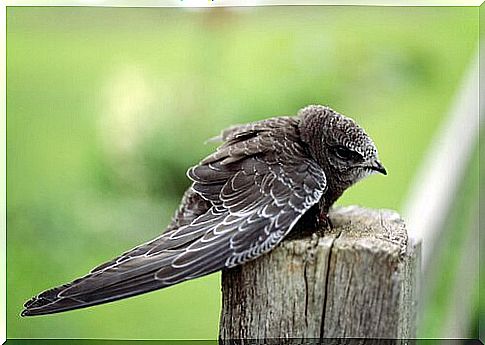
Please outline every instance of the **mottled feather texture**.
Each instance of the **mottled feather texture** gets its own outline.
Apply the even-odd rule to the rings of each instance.
[[[245,125],[234,126],[223,131],[219,138],[223,142],[217,150],[188,171],[188,176],[194,183],[185,194],[172,222],[161,236],[124,253],[120,256],[95,268],[85,276],[65,285],[48,290],[33,298],[25,304],[24,316],[49,314],[108,302],[158,289],[247,262],[274,249],[304,215],[314,214],[321,217],[346,188],[374,171],[386,173],[379,161],[374,143],[354,121],[323,106],[308,106],[292,117],[277,117]]]

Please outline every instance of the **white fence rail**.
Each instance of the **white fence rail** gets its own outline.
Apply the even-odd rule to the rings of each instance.
[[[465,177],[470,176],[469,169],[474,169],[475,165],[470,164],[478,146],[480,120],[479,115],[479,77],[478,48],[476,56],[465,76],[457,96],[443,125],[434,138],[431,146],[423,160],[423,164],[417,174],[406,204],[404,215],[412,241],[422,241],[422,270],[423,274],[421,288],[421,321],[424,317],[423,313],[429,313],[429,297],[435,293],[436,281],[446,269],[438,260],[443,251],[455,251],[457,264],[456,273],[450,283],[448,297],[441,303],[449,303],[447,315],[435,315],[440,318],[441,326],[438,334],[425,334],[434,337],[466,338],[470,336],[471,324],[474,316],[473,307],[478,281],[478,250],[479,246],[478,235],[478,221],[464,222],[472,225],[462,229],[449,229],[450,214],[453,209],[460,206],[456,204],[460,190],[466,182]],[[448,231],[461,231],[460,236],[465,239],[460,247],[441,239],[449,237]],[[478,218],[478,193],[469,196],[476,199],[470,205],[470,214],[460,216]],[[476,183],[478,189],[478,177]],[[418,337],[424,335],[418,333]]]

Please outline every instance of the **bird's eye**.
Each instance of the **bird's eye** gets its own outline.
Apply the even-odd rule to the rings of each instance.
[[[334,147],[333,148],[334,154],[341,159],[346,160],[356,160],[362,157],[357,153],[343,146],[336,146]]]

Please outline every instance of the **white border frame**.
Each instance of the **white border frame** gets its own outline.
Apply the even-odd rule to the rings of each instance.
[[[2,3],[0,13],[0,23],[4,23],[2,27],[2,33],[0,40],[0,62],[2,66],[0,73],[0,85],[0,104],[2,104],[0,115],[0,343],[6,342],[6,5]]]
[[[6,249],[6,173],[6,116],[7,112],[6,95],[6,18],[7,6],[88,6],[111,7],[193,7],[262,6],[301,5],[338,5],[383,6],[471,6],[478,7],[484,2],[480,0],[374,0],[307,0],[299,2],[291,0],[186,0],[100,0],[7,0],[1,3],[0,18],[0,23],[4,23],[2,27],[2,34],[0,40],[0,62],[2,66],[0,73],[0,95],[1,99],[0,124],[0,343],[3,344],[6,340]]]
[[[483,0],[304,0],[300,1],[290,0],[194,0],[96,0],[5,0],[7,6],[95,6],[118,7],[223,7],[236,6],[240,7],[257,6],[309,5],[341,5],[374,6],[459,6],[480,6]]]

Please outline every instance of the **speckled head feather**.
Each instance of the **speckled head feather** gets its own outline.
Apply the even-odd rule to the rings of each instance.
[[[312,139],[308,138],[307,133],[311,133],[314,138],[319,138],[323,140],[325,145],[341,145],[360,154],[366,159],[371,159],[377,157],[377,150],[373,141],[361,127],[356,124],[354,120],[343,115],[335,111],[328,107],[319,105],[311,105],[302,109],[298,112],[298,116],[302,118],[302,140],[316,144]]]
[[[310,105],[300,110],[297,115],[301,118],[300,127],[302,140],[307,143],[312,156],[320,163],[327,176],[332,176],[330,182],[337,189],[341,191],[368,175],[377,172],[387,174],[379,160],[377,150],[373,141],[361,127],[357,125],[355,121],[325,106],[319,105]]]
[[[101,304],[159,289],[220,270],[245,263],[273,249],[293,230],[298,231],[297,222],[309,219],[321,220],[335,200],[353,183],[375,171],[386,173],[378,159],[375,145],[365,132],[352,120],[327,107],[315,105],[301,109],[297,116],[278,117],[228,128],[219,137],[223,142],[215,151],[189,170],[188,175],[193,184],[186,192],[170,225],[160,236],[92,269],[88,274],[67,284],[47,290],[25,303],[22,316],[49,314]]]

